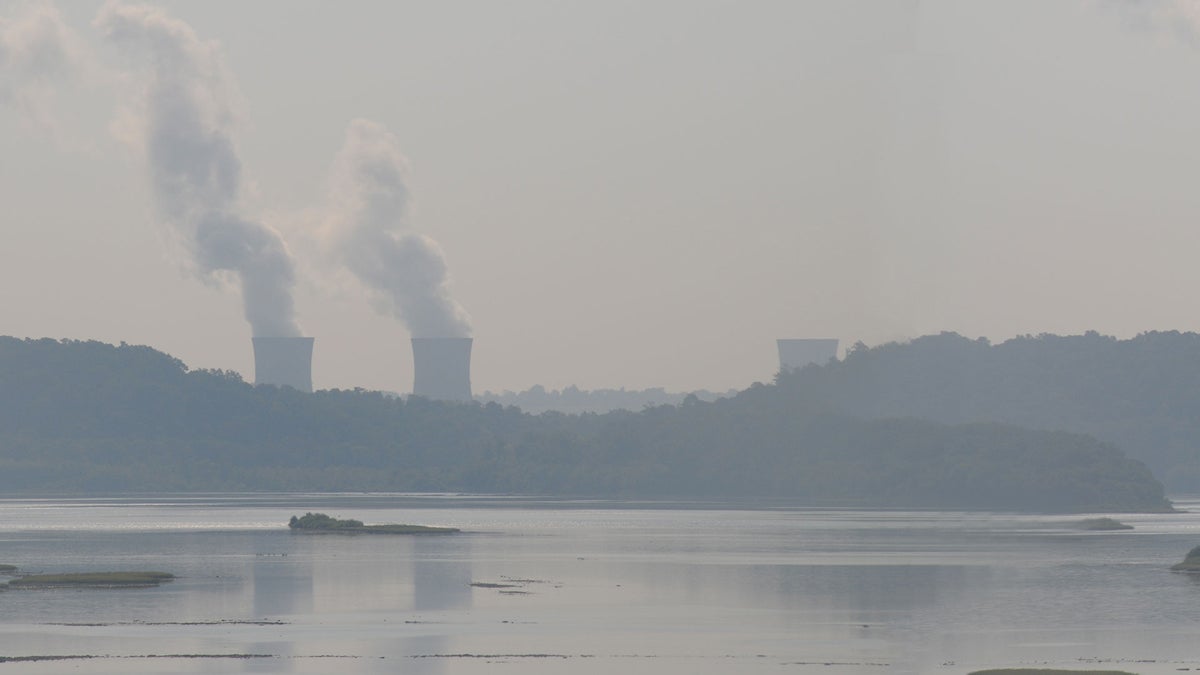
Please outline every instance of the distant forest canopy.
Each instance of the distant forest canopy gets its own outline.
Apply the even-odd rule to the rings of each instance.
[[[1200,492],[1200,333],[1149,332],[1125,341],[1091,332],[1078,336],[1028,335],[993,345],[984,339],[973,340],[954,333],[926,336],[904,344],[894,343],[868,348],[860,344],[850,349],[844,360],[779,374],[776,381],[780,394],[800,409],[832,411],[867,418],[915,417],[953,424],[988,421],[1031,428],[1085,433],[1116,445],[1132,457],[1146,463],[1173,492]]]
[[[603,413],[618,410],[638,411],[648,406],[679,405],[691,395],[702,401],[712,401],[724,397],[733,397],[739,390],[733,389],[723,392],[700,390],[689,392],[669,392],[662,388],[650,388],[641,390],[611,389],[582,390],[575,386],[569,386],[559,390],[548,390],[540,385],[536,385],[520,392],[504,391],[499,393],[488,391],[475,395],[475,400],[484,404],[492,402],[507,406],[516,406],[529,413],[536,414],[553,411],[570,414],[587,413]]]
[[[1150,511],[1168,508],[1161,486],[1141,463],[1125,457],[1116,447],[1079,434],[1028,430],[1005,424],[948,425],[911,419],[867,420],[806,403],[808,389],[794,386],[830,369],[780,377],[782,386],[759,384],[730,398],[707,403],[691,396],[678,405],[597,415],[531,414],[495,403],[454,404],[360,390],[307,393],[267,386],[253,388],[232,371],[190,370],[179,360],[149,348],[88,342],[0,338],[0,490],[8,492],[194,490],[445,491],[634,497],[775,498],[801,503],[893,507],[979,508],[1050,511]]]

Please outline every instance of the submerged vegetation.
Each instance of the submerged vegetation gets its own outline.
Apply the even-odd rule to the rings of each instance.
[[[1187,553],[1183,561],[1171,567],[1171,571],[1176,571],[1192,573],[1200,573],[1200,546],[1196,546]]]
[[[1104,517],[1100,518],[1091,518],[1080,521],[1079,526],[1083,529],[1091,531],[1105,531],[1132,530],[1134,527],[1111,518]]]
[[[9,588],[73,588],[80,587],[103,588],[140,588],[156,586],[176,578],[171,573],[152,571],[121,571],[115,572],[73,573],[32,575],[24,576],[8,582]]]
[[[292,516],[288,525],[291,529],[305,532],[330,533],[405,534],[446,534],[460,532],[457,528],[401,524],[364,525],[362,521],[350,519],[335,519],[323,513],[316,513],[308,512],[302,517]]]

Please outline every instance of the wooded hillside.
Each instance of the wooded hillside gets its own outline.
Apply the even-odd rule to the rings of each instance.
[[[782,386],[758,385],[731,398],[708,403],[691,398],[680,405],[598,415],[526,414],[511,406],[441,403],[414,397],[404,400],[368,391],[322,391],[312,394],[271,387],[252,387],[231,372],[189,371],[179,360],[148,348],[87,342],[0,338],[0,491],[298,490],[453,491],[606,496],[778,498],[805,502],[883,506],[1085,511],[1156,510],[1166,508],[1161,486],[1144,467],[1114,447],[1078,434],[1037,431],[990,423],[951,426],[920,420],[865,420],[811,404],[789,375]]]
[[[1116,445],[1132,457],[1145,462],[1170,489],[1181,492],[1200,492],[1200,334],[1156,331],[1123,341],[1092,332],[1077,336],[1042,335],[1016,338],[996,345],[950,333],[919,338],[909,343],[853,348],[843,361],[783,374],[777,379],[781,395],[801,410],[832,411],[868,418],[915,417],[953,424],[990,421],[1031,428],[1085,433]]]

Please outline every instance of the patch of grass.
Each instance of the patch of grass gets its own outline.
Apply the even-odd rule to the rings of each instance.
[[[455,528],[400,524],[364,525],[361,521],[350,519],[336,519],[322,513],[314,513],[310,512],[301,517],[293,516],[289,522],[289,528],[298,531],[317,533],[355,533],[378,534],[441,534],[456,533],[461,530]]]
[[[34,575],[24,576],[9,582],[9,588],[71,588],[75,587],[114,588],[148,587],[157,586],[164,582],[174,579],[174,575],[164,572],[150,571],[101,572]]]
[[[1079,526],[1085,530],[1100,531],[1125,530],[1132,530],[1134,527],[1111,518],[1104,517],[1100,518],[1093,518],[1080,521]]]

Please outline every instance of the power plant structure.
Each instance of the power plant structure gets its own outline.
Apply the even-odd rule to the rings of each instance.
[[[777,344],[779,356],[780,370],[787,371],[814,364],[819,365],[825,365],[837,357],[838,339],[814,339],[778,339]]]
[[[413,395],[437,400],[469,402],[472,398],[470,379],[470,358],[473,338],[411,338],[414,363],[414,374]]]
[[[311,371],[314,337],[252,337],[255,365],[255,384],[291,387],[301,392],[311,393],[313,389]]]

